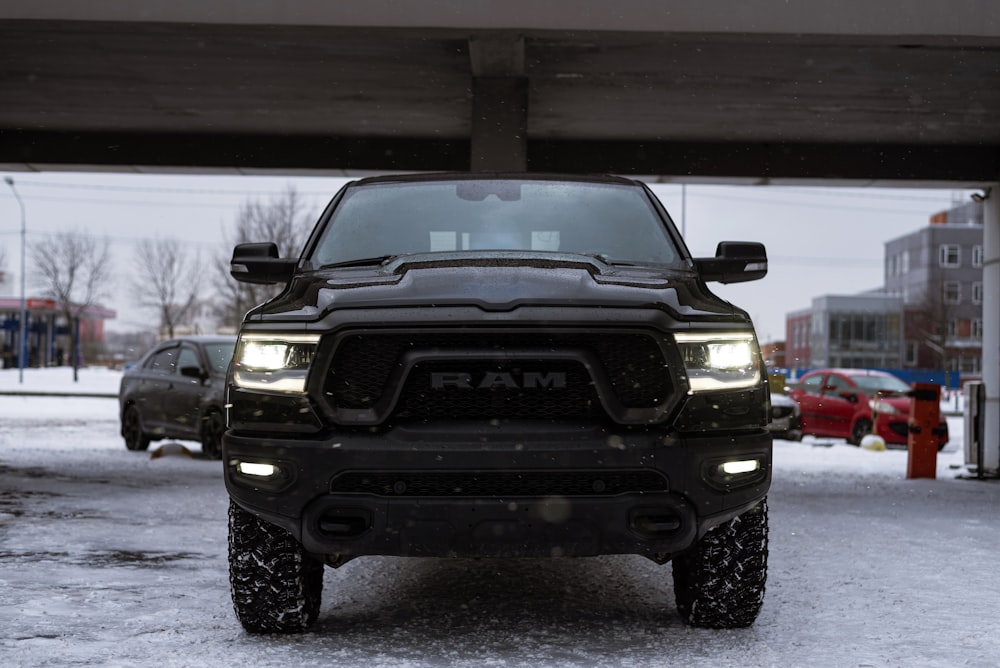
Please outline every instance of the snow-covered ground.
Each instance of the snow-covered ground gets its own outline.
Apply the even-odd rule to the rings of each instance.
[[[1000,482],[963,480],[962,420],[950,417],[951,444],[939,455],[936,480],[906,480],[906,450],[870,451],[831,441],[775,442],[768,591],[761,616],[753,628],[736,631],[693,630],[682,625],[675,612],[669,568],[635,556],[572,560],[458,560],[363,558],[326,573],[322,617],[310,633],[291,637],[254,637],[243,633],[230,608],[226,558],[226,497],[220,463],[177,455],[158,457],[126,451],[118,434],[117,401],[106,398],[0,396],[0,666],[400,666],[572,667],[585,666],[995,666],[1000,662],[1000,581],[996,566],[1000,551]],[[26,371],[23,389],[114,394],[119,373],[85,368],[78,384],[66,368]],[[0,370],[0,391],[19,389],[16,370]]]

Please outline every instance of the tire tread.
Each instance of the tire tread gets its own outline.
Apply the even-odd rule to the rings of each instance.
[[[229,519],[229,556],[231,592],[235,613],[245,630],[251,633],[295,633],[305,631],[317,618],[321,601],[324,565],[307,554],[299,542],[284,530],[262,520],[230,500]]]
[[[767,506],[766,499],[755,507],[739,516],[711,529],[692,549],[675,558],[673,564],[673,579],[678,610],[685,623],[694,627],[720,629],[744,628],[753,624],[762,606],[767,573],[768,539]]]

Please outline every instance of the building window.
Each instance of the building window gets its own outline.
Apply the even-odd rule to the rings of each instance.
[[[974,356],[961,356],[956,358],[951,358],[951,371],[958,372],[962,374],[980,374],[979,363],[979,358]]]
[[[982,319],[977,318],[972,320],[971,325],[971,334],[972,338],[977,340],[981,340],[983,335],[983,323]]]
[[[958,321],[955,318],[949,319],[947,326],[947,334],[948,338],[953,338],[957,337],[958,333]]]
[[[942,285],[942,296],[945,304],[959,304],[961,301],[961,283],[957,281],[945,281]]]
[[[972,267],[982,267],[983,263],[983,245],[974,245],[972,251]]]
[[[901,257],[901,261],[900,274],[905,275],[909,272],[909,260],[910,258],[908,250],[902,253]]]
[[[915,366],[917,363],[917,355],[918,347],[916,341],[906,341],[905,346],[905,364],[908,366]]]
[[[959,267],[961,258],[960,246],[953,244],[942,244],[939,248],[939,266],[949,268]]]
[[[981,304],[983,299],[983,286],[982,282],[974,282],[972,285],[972,290],[971,299],[974,304]]]

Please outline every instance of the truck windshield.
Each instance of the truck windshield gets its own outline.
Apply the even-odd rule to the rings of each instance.
[[[460,251],[517,251],[575,253],[597,256],[611,263],[667,264],[676,262],[680,255],[666,232],[665,223],[644,190],[636,186],[572,181],[470,179],[466,180],[369,184],[348,187],[314,248],[310,259],[316,267],[362,259],[417,253]]]

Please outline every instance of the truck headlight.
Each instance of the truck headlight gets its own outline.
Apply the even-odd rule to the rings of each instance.
[[[321,335],[314,334],[244,333],[240,336],[234,360],[233,382],[237,387],[291,393],[303,393],[309,369]]]
[[[750,388],[760,383],[762,378],[756,341],[753,333],[729,332],[682,332],[674,335],[682,356],[691,393],[710,391]]]

